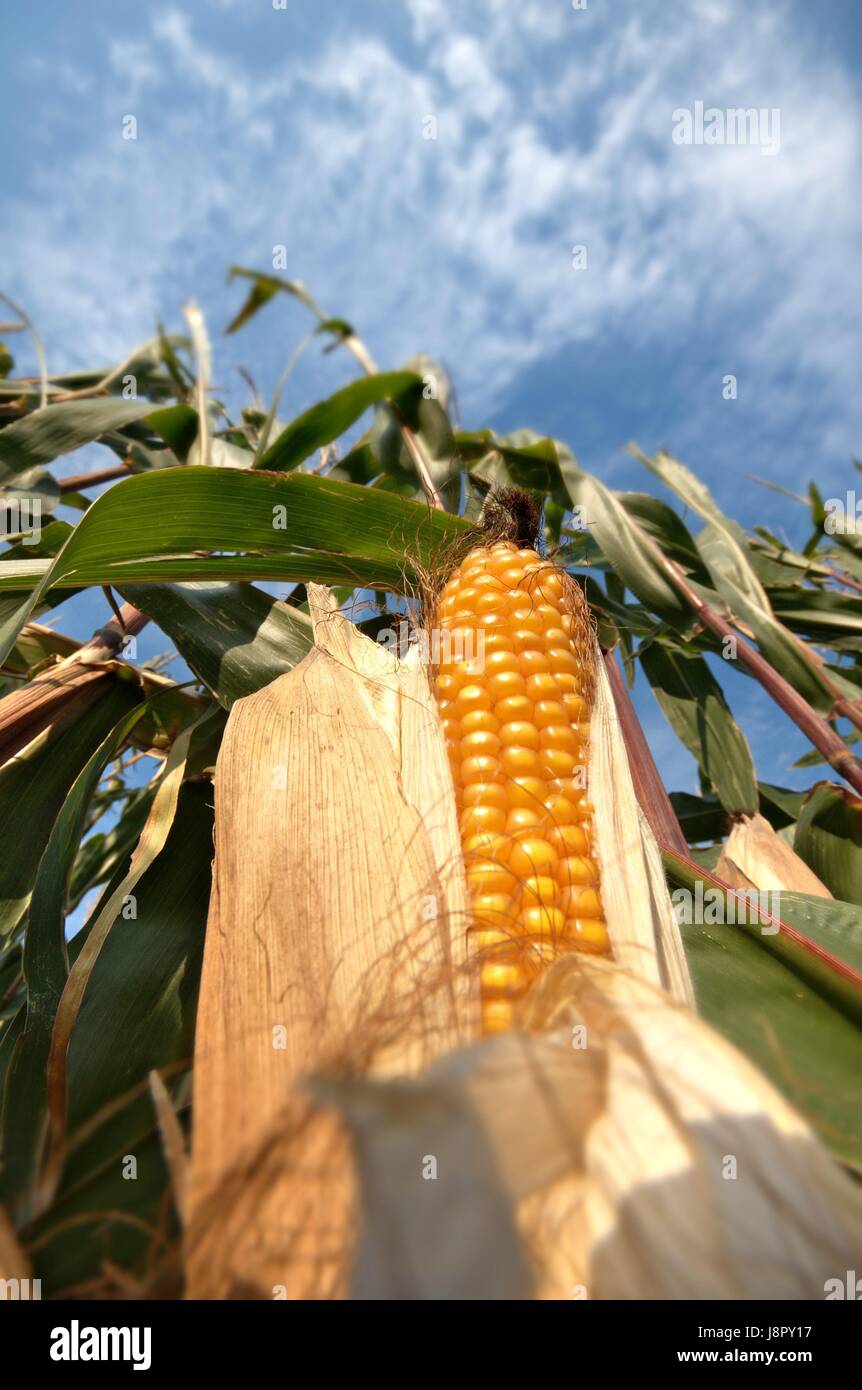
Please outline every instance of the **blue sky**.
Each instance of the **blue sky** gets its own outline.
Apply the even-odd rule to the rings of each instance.
[[[244,399],[236,366],[248,365],[266,396],[308,322],[288,300],[271,306],[235,339],[221,337],[242,292],[224,281],[231,261],[269,269],[275,246],[287,247],[287,272],[305,281],[331,314],[350,319],[387,367],[422,349],[443,360],[454,378],[464,426],[531,427],[567,440],[583,465],[617,487],[653,486],[623,451],[633,437],[649,452],[662,443],[703,477],[726,510],[803,540],[805,513],[749,480],[754,474],[797,489],[814,476],[828,497],[851,486],[850,457],[862,451],[862,394],[857,390],[862,331],[862,159],[859,82],[862,12],[857,1],[589,0],[584,11],[565,0],[291,0],[282,11],[269,0],[176,0],[143,6],[118,0],[43,1],[6,12],[0,70],[0,112],[4,133],[4,196],[0,210],[3,288],[29,311],[45,339],[51,371],[112,362],[150,335],[157,317],[180,329],[183,299],[199,301],[215,341],[215,380],[235,405]],[[780,148],[679,146],[672,141],[672,112],[696,103],[780,110]],[[805,748],[782,716],[738,675],[727,687],[764,777],[793,782],[786,765]],[[350,359],[308,353],[287,386],[282,414],[294,413],[348,379]],[[693,788],[692,769],[645,693],[638,700],[660,765],[671,785]],[[59,612],[67,631],[101,609],[95,600]],[[738,400],[722,399],[722,378],[738,378]],[[572,246],[587,246],[587,270],[572,267]],[[137,120],[137,140],[121,138],[127,115]],[[165,646],[153,633],[139,643],[142,654]],[[14,345],[22,369],[32,365],[20,338]]]

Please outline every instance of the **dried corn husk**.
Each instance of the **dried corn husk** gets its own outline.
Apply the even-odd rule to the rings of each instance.
[[[602,884],[602,898],[614,959],[640,978],[665,987],[677,1001],[693,1005],[694,997],[678,926],[667,889],[660,853],[655,838],[637,801],[618,715],[598,643],[594,643],[596,690],[591,725],[591,749],[589,775],[590,798],[595,808],[595,829]]]
[[[66,726],[73,725],[91,705],[97,702],[117,679],[127,680],[150,695],[173,690],[175,683],[155,672],[147,671],[115,658],[114,649],[98,636],[39,673],[30,681],[0,699],[0,770],[15,757],[34,753]],[[144,720],[132,738],[138,745],[157,755],[163,754],[172,737],[194,717],[197,707],[203,709],[202,701],[178,691],[174,698],[173,714],[183,713],[183,720],[170,720],[159,730],[152,721]],[[24,628],[24,636],[39,628]]]
[[[113,678],[105,666],[86,665],[74,659],[68,660],[41,674],[27,685],[6,695],[0,703],[0,766],[55,730],[63,722],[73,722],[102,695],[105,686]]]
[[[587,1135],[579,1204],[580,1239],[551,1243],[540,1270],[545,1296],[567,1297],[575,1284],[597,1298],[823,1298],[825,1281],[846,1269],[862,1248],[862,1195],[783,1098],[735,1048],[687,1010],[672,1006],[665,996],[603,961],[577,962],[568,957],[550,970],[533,993],[524,1027],[551,1027],[564,1017],[580,1019],[587,1028],[588,1048],[574,1054],[578,1064],[600,1069],[604,1086],[602,1113]],[[572,1200],[571,1178],[538,1211],[547,1234],[549,1212],[558,1220]]]
[[[819,878],[762,816],[756,813],[752,816],[741,816],[735,821],[716,867],[716,874],[732,888],[778,892],[783,891],[804,893],[831,899],[832,895]]]
[[[620,730],[600,661],[589,776],[605,909],[615,962],[566,955],[543,975],[520,1006],[516,1032],[477,1042],[478,1009],[464,946],[468,912],[457,825],[443,738],[422,666],[396,660],[345,622],[325,590],[310,588],[316,647],[294,671],[233,707],[216,776],[216,862],[196,1039],[194,1137],[188,1197],[188,1277],[191,1296],[320,1297],[813,1297],[825,1278],[843,1271],[862,1230],[859,1196],[806,1126],[746,1060],[692,1014],[690,981],[654,838],[637,808]],[[737,1177],[726,1178],[721,1164],[735,1157]],[[284,1026],[284,1047],[273,1047],[273,1030]]]
[[[193,1296],[220,1297],[239,1289],[271,1297],[273,1288],[288,1285],[293,1297],[313,1286],[337,1292],[349,1220],[349,1180],[337,1197],[317,1177],[344,1142],[330,1118],[313,1115],[296,1088],[296,1077],[325,1064],[375,1072],[410,1073],[469,1034],[477,1016],[464,966],[467,898],[450,781],[437,715],[422,665],[400,662],[345,621],[327,591],[309,587],[316,646],[297,668],[232,708],[218,762],[216,778],[216,858],[197,1026],[194,1137],[189,1203],[190,1290]],[[329,1273],[306,1252],[334,1248]]]
[[[862,1195],[784,1100],[739,1053],[686,1008],[607,961],[568,955],[551,967],[526,998],[516,1032],[450,1053],[414,1082],[326,1081],[316,1083],[317,1094],[340,1105],[355,1133],[366,1218],[353,1288],[357,1298],[418,1298],[807,1299],[824,1297],[826,1281],[856,1267],[862,1246]],[[433,1181],[422,1182],[430,1158],[437,1166]]]

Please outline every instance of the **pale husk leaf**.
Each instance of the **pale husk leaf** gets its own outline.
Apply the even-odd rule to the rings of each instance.
[[[763,892],[797,892],[831,899],[833,895],[819,878],[762,816],[758,814],[751,816],[742,816],[733,825],[716,867],[716,875],[731,887],[737,889],[754,888]]]
[[[595,840],[601,875],[602,899],[614,960],[640,978],[666,988],[675,1000],[694,1006],[694,995],[678,926],[669,894],[657,842],[637,802],[624,740],[607,674],[598,647],[594,642],[596,685],[591,722],[589,789],[594,811]]]
[[[862,1250],[862,1195],[783,1098],[741,1054],[691,1012],[607,962],[566,957],[548,971],[533,993],[528,1026],[554,1028],[565,1016],[585,1022],[590,1050],[599,1051],[604,1075],[604,1109],[586,1138],[583,1183],[577,1192],[565,1183],[532,1218],[557,1233],[575,1198],[572,1240],[550,1244],[543,1266],[544,1295],[570,1298],[572,1285],[585,1286],[592,1298],[823,1298],[825,1281],[844,1274]]]
[[[822,1299],[827,1281],[857,1266],[862,1243],[862,1195],[784,1100],[741,1055],[687,1009],[610,962],[569,954],[549,969],[522,1006],[519,1031],[450,1052],[414,1081],[317,1080],[314,1092],[341,1108],[355,1138],[364,1221],[352,1292],[358,1298]]]
[[[409,1074],[469,1035],[477,1016],[464,965],[467,898],[451,784],[442,733],[424,670],[404,666],[348,624],[324,591],[310,590],[317,645],[296,668],[232,707],[216,770],[215,867],[196,1034],[194,1130],[188,1205],[188,1272],[192,1297],[271,1296],[273,1287],[286,1286],[290,1297],[343,1291],[350,1239],[353,1188],[341,1130],[332,1117],[313,1113],[296,1086],[298,1076],[325,1065],[348,1065],[352,1070]]]

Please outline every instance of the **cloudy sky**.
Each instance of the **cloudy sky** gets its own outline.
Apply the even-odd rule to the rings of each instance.
[[[266,394],[308,324],[299,305],[276,302],[236,338],[221,337],[242,291],[225,283],[230,262],[271,269],[274,247],[286,246],[287,272],[305,281],[330,313],[351,320],[387,367],[422,349],[444,360],[455,381],[464,426],[531,427],[567,440],[583,464],[619,488],[647,482],[623,450],[632,437],[648,451],[663,443],[705,478],[726,510],[803,539],[805,513],[751,481],[753,474],[798,489],[814,476],[828,496],[851,485],[850,458],[862,450],[862,395],[859,389],[862,218],[859,79],[862,15],[858,0],[612,0],[385,0],[188,0],[142,5],[124,0],[43,0],[5,16],[0,92],[4,137],[1,288],[26,307],[46,340],[50,370],[110,363],[151,334],[156,319],[181,328],[180,303],[197,298],[215,339],[217,383],[240,402],[239,364],[249,365]],[[696,104],[770,112],[772,148],[674,143],[674,112]],[[779,780],[801,747],[780,717],[735,676],[730,692],[765,774]],[[314,353],[290,380],[282,413],[293,413],[346,381],[351,362]],[[692,787],[691,770],[647,702],[643,711],[672,782]],[[735,375],[739,399],[723,399],[722,381]]]

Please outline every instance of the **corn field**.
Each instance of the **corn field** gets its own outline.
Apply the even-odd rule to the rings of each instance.
[[[793,551],[756,516],[726,516],[696,471],[663,449],[630,449],[644,471],[644,491],[619,493],[580,466],[569,444],[533,433],[461,429],[447,373],[425,355],[382,369],[352,325],[326,314],[298,281],[234,266],[237,307],[229,333],[297,298],[321,347],[351,356],[355,378],[290,421],[255,392],[231,415],[214,374],[213,330],[190,303],[183,333],[162,332],[108,369],[17,377],[11,351],[0,357],[0,498],[5,524],[0,573],[0,1278],[39,1281],[45,1299],[819,1299],[862,1250],[862,724],[862,538],[836,520],[814,483],[798,502],[811,522],[808,543]],[[757,683],[778,724],[807,739],[807,791],[766,783],[730,704],[742,681]],[[672,733],[697,763],[699,794],[666,787],[631,696],[650,687]],[[104,624],[82,644],[58,630],[62,605],[88,590],[103,596]],[[60,461],[90,443],[102,447],[103,468],[70,476]],[[137,660],[135,638],[157,628],[174,662]],[[12,305],[13,330],[29,332],[27,315]]]

